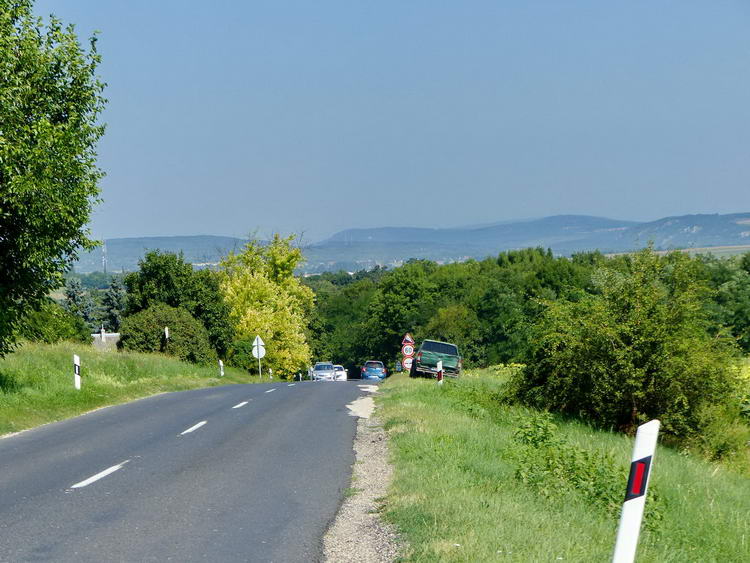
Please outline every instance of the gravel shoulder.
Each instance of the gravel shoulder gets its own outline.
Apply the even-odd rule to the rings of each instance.
[[[364,404],[360,403],[350,410],[359,417],[354,447],[356,456],[351,487],[333,523],[324,537],[324,561],[331,563],[347,562],[368,563],[390,563],[397,559],[399,552],[399,541],[394,527],[382,520],[380,511],[392,477],[393,469],[389,462],[387,436],[380,421],[372,415],[372,408],[363,408]]]

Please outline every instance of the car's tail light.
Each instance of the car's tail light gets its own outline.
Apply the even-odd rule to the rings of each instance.
[[[417,355],[416,360],[419,362],[421,362],[422,353],[420,351]]]

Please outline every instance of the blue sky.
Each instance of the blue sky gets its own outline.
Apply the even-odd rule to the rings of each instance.
[[[35,12],[75,23],[81,36],[100,30],[101,75],[108,84],[107,133],[100,145],[100,164],[107,174],[91,229],[97,237],[185,234],[266,235],[274,231],[303,233],[308,243],[349,227],[461,225],[569,213],[642,220],[682,214],[750,211],[750,1],[600,1],[313,1],[67,0],[37,0]]]

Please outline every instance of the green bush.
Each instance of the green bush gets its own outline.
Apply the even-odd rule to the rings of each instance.
[[[90,343],[92,339],[89,328],[80,316],[66,310],[51,299],[47,299],[40,304],[39,308],[30,312],[24,320],[20,335],[24,339],[31,341],[52,344],[63,340],[84,343]]]
[[[672,255],[662,258],[647,249],[628,259],[627,268],[617,270],[611,267],[599,270],[595,276],[596,292],[577,301],[551,302],[533,327],[526,369],[513,379],[513,392],[522,402],[536,407],[578,416],[602,426],[632,432],[638,424],[656,418],[661,420],[665,433],[678,441],[689,442],[702,434],[715,405],[739,418],[736,348],[732,339],[709,335],[705,306],[708,292],[698,281],[694,262],[684,255]]]
[[[258,362],[256,358],[252,355],[253,341],[249,340],[235,340],[232,344],[229,350],[228,363],[231,366],[250,371],[257,370]]]
[[[145,352],[162,352],[195,363],[207,364],[216,361],[216,354],[209,341],[208,333],[204,326],[184,309],[172,307],[161,303],[156,303],[148,308],[125,319],[122,323],[120,330],[121,336],[119,346],[127,350]],[[164,327],[169,327],[170,340],[165,339]]]
[[[508,454],[517,464],[515,478],[544,496],[551,498],[575,490],[583,501],[606,512],[612,519],[616,519],[620,512],[623,499],[623,483],[627,481],[627,469],[624,464],[616,462],[611,453],[591,450],[569,442],[558,435],[558,428],[548,413],[537,413],[522,419],[514,435],[515,448]],[[652,530],[656,529],[663,518],[664,504],[659,492],[650,485],[649,496],[645,517],[646,526]]]

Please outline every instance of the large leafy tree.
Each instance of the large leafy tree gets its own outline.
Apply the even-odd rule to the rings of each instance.
[[[98,194],[97,184],[102,174],[96,164],[96,143],[104,131],[97,118],[104,105],[103,84],[95,74],[99,59],[93,38],[87,51],[80,45],[72,26],[65,27],[54,17],[46,25],[32,14],[32,0],[0,0],[0,356],[10,351],[25,313],[40,304],[49,291],[61,285],[64,273],[80,248],[94,247],[85,227]]]
[[[660,418],[667,433],[686,439],[698,432],[712,409],[730,408],[737,389],[736,371],[732,368],[735,351],[733,339],[711,335],[705,303],[710,294],[700,279],[698,264],[679,252],[661,259],[650,248],[626,259],[623,269],[614,264],[598,270],[593,279],[598,293],[583,295],[579,301],[551,301],[532,329],[526,361],[528,366],[515,383],[517,395],[525,402],[534,406],[580,416],[603,426],[632,430],[636,425],[652,418]]]
[[[293,244],[293,237],[283,238],[276,235],[267,246],[252,239],[240,253],[231,253],[222,263],[222,290],[226,301],[229,305],[237,339],[234,347],[236,352],[243,350],[258,335],[267,343],[266,366],[272,368],[278,375],[290,377],[310,362],[310,348],[305,333],[313,308],[313,292],[293,275],[303,258],[300,249]],[[246,355],[237,353],[238,358]]]
[[[220,279],[218,274],[209,270],[195,271],[190,263],[186,262],[183,255],[155,250],[148,252],[139,263],[139,271],[128,274],[125,278],[127,289],[127,315],[132,315],[159,303],[182,308],[203,323],[208,332],[211,344],[221,357],[225,357],[232,337],[232,331],[229,319],[229,308],[224,301],[219,287]]]

